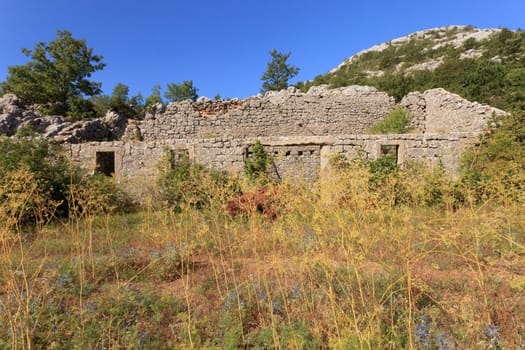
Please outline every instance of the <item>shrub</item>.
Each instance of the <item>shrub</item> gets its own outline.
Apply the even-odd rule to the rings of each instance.
[[[521,111],[499,117],[491,122],[492,127],[481,137],[479,146],[473,148],[464,154],[462,161],[462,172],[460,180],[461,185],[473,191],[474,199],[479,201],[490,198],[497,199],[504,201],[508,200],[521,202],[525,201],[525,159],[525,112]]]
[[[111,179],[98,176],[88,176],[78,167],[71,164],[65,156],[62,148],[43,139],[29,138],[0,138],[0,182],[2,183],[0,195],[0,204],[6,208],[15,205],[18,211],[16,225],[33,225],[49,220],[51,216],[66,217],[70,214],[98,213],[119,210],[129,207],[129,201]],[[21,198],[25,199],[23,207],[14,204]],[[11,211],[3,215],[10,215],[15,213]]]
[[[59,146],[51,144],[45,140],[40,139],[24,138],[16,139],[0,138],[0,163],[2,166],[0,169],[0,178],[5,184],[18,171],[25,169],[27,173],[33,180],[36,185],[39,192],[43,197],[45,202],[54,205],[58,203],[58,214],[64,215],[67,211],[68,185],[71,179],[70,175],[73,174],[76,178],[77,174],[72,173],[71,169]],[[28,214],[23,221],[34,219],[32,215]]]
[[[266,172],[268,168],[271,163],[271,158],[268,154],[258,139],[251,149],[253,154],[252,158],[246,158],[244,170],[247,177],[250,182],[266,182]]]
[[[169,206],[177,210],[181,209],[181,205],[187,205],[198,208],[203,208],[208,207],[214,203],[223,203],[233,194],[238,193],[239,189],[239,185],[235,179],[229,176],[226,172],[206,169],[202,165],[191,162],[188,155],[184,153],[178,153],[172,150],[166,149],[164,155],[159,164],[159,175],[158,182],[161,193],[161,199]]]
[[[409,111],[398,106],[393,110],[381,121],[369,128],[368,132],[372,134],[385,134],[392,133],[399,134],[406,133],[410,131],[409,125],[412,118]]]
[[[84,176],[69,184],[69,195],[68,200],[69,214],[78,217],[87,217],[104,214],[122,212],[128,212],[133,211],[136,205],[128,195],[117,186],[114,178],[101,174],[96,174],[91,176]]]

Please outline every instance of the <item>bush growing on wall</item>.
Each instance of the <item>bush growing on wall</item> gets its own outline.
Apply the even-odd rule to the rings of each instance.
[[[252,158],[246,158],[244,170],[247,177],[249,181],[253,183],[259,181],[265,182],[266,178],[266,172],[268,168],[272,161],[270,157],[258,139],[251,148],[252,152]]]
[[[369,133],[374,134],[389,134],[387,133],[399,134],[406,133],[410,131],[409,125],[412,118],[408,110],[398,106],[393,110],[381,121],[372,126],[368,131]]]

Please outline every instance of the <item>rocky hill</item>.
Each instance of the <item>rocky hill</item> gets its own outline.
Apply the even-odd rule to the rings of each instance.
[[[466,99],[490,104],[508,110],[525,108],[525,32],[521,30],[513,31],[506,29],[480,29],[469,26],[450,26],[421,31],[374,46],[350,57],[328,73],[318,76],[314,80],[298,84],[298,87],[306,91],[312,86],[328,84],[332,87],[340,87],[350,85],[371,85],[394,96],[398,101],[410,91],[423,91],[434,88],[442,88],[460,95]]]

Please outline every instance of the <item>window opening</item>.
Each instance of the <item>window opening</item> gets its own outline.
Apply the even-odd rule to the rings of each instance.
[[[188,150],[182,149],[169,149],[168,157],[169,165],[170,169],[174,169],[181,163],[185,163],[189,162],[189,154]]]
[[[398,159],[399,145],[381,145],[380,148],[380,157],[387,157],[393,159],[391,160],[395,160],[395,164],[398,164]]]
[[[115,174],[115,152],[96,152],[96,165],[95,172],[103,174],[107,176],[111,176]]]

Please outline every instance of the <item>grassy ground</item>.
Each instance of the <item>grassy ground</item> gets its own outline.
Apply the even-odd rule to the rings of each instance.
[[[323,193],[298,183],[276,186],[272,202],[278,216],[268,217],[248,208],[243,215],[230,217],[222,204],[199,210],[183,206],[179,212],[147,208],[133,214],[101,215],[84,211],[64,222],[56,222],[32,229],[5,227],[1,229],[0,276],[0,349],[240,349],[516,349],[525,344],[525,207],[511,203],[452,206],[391,205],[359,186],[348,189],[344,197]],[[323,185],[336,190],[335,184]]]

